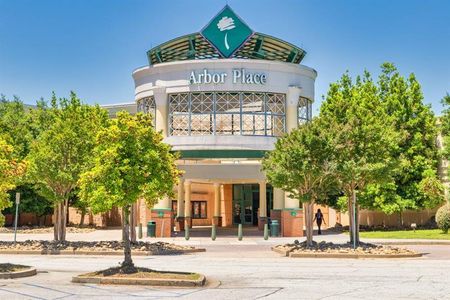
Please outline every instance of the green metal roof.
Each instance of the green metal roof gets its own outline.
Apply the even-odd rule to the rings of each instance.
[[[173,39],[149,50],[147,54],[150,65],[154,65],[159,63],[198,59],[217,59],[221,58],[220,53],[199,33],[194,33]],[[260,33],[255,33],[229,58],[255,59],[259,59],[292,63],[299,64],[306,54],[306,51],[289,43],[274,37]]]

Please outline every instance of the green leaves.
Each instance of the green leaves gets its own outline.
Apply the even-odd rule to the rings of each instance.
[[[176,183],[180,174],[175,164],[176,155],[171,153],[169,145],[162,143],[162,135],[153,128],[151,117],[147,115],[139,114],[132,116],[125,112],[119,112],[116,119],[110,120],[105,128],[100,131],[97,137],[92,159],[92,168],[82,174],[79,182],[81,187],[80,194],[81,200],[87,202],[94,213],[107,211],[115,206],[122,207],[135,203],[139,198],[143,198],[151,208],[161,197],[173,195],[173,187]]]
[[[14,156],[14,148],[10,145],[8,145],[4,139],[0,138],[0,212],[12,204],[9,200],[9,196],[8,192],[15,187],[18,181],[25,171],[25,164],[17,161]],[[0,213],[0,226],[3,226],[4,222],[4,216]]]
[[[335,174],[341,189],[349,198],[354,190],[363,190],[369,183],[389,182],[395,166],[396,160],[391,155],[398,145],[398,135],[394,129],[392,120],[382,107],[377,88],[369,73],[365,72],[363,76],[358,78],[353,82],[348,73],[344,74],[338,82],[330,85],[330,89],[321,108],[319,117],[323,126],[323,131],[330,136],[329,140],[334,151],[334,156],[333,160],[336,165]]]
[[[362,206],[369,209],[378,209],[388,213],[400,212],[406,209],[421,209],[439,201],[441,188],[437,175],[424,172],[428,170],[436,170],[438,154],[435,141],[437,135],[436,120],[429,106],[423,104],[423,97],[420,85],[413,73],[406,79],[401,76],[393,64],[385,63],[376,84],[367,71],[353,81],[347,72],[339,81],[330,85],[329,91],[321,108],[319,117],[326,127],[326,131],[333,135],[333,141],[336,154],[337,177],[345,194],[349,197],[354,189],[359,191],[359,201]]]
[[[107,112],[97,106],[82,104],[75,94],[71,93],[70,98],[57,98],[53,95],[51,107],[41,106],[33,114],[39,134],[32,144],[30,154],[26,157],[30,164],[28,175],[30,180],[34,183],[42,195],[54,202],[58,202],[68,199],[70,193],[77,185],[80,174],[90,167],[92,153],[97,133],[106,123],[108,119]]]
[[[327,137],[321,129],[321,125],[317,119],[298,128],[278,140],[275,146],[275,150],[267,154],[263,162],[263,168],[266,173],[268,179],[274,187],[280,188],[290,193],[292,197],[297,199],[302,202],[317,201],[323,200],[324,196],[335,186],[334,177],[335,166],[332,160],[332,150]]]
[[[424,104],[420,85],[413,73],[407,78],[403,78],[392,63],[384,63],[382,67],[382,72],[379,78],[379,96],[382,106],[390,117],[393,123],[395,130],[399,135],[398,147],[393,151],[392,156],[398,158],[398,166],[393,177],[395,188],[381,188],[375,197],[387,200],[383,202],[367,201],[367,208],[381,210],[387,213],[400,212],[406,209],[420,209],[427,208],[441,196],[437,191],[443,189],[437,186],[440,184],[436,172],[427,172],[427,170],[437,170],[438,150],[436,146],[437,129],[436,120],[429,106]],[[434,185],[435,189],[429,186]]]

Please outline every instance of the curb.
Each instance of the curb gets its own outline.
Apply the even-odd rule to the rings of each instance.
[[[387,242],[381,241],[377,241],[373,243],[384,245],[449,245],[450,247],[450,241],[385,241]]]
[[[204,275],[200,275],[200,279],[195,280],[181,279],[166,279],[168,278],[161,279],[131,278],[116,278],[94,277],[84,277],[76,276],[72,278],[72,283],[79,283],[102,284],[129,285],[142,285],[161,286],[184,287],[200,287],[204,286],[206,282],[206,278]]]
[[[324,253],[290,253],[288,257],[295,258],[350,258],[354,259],[377,258],[413,258],[420,257],[424,254],[420,253],[410,254],[352,254],[344,253],[340,254]]]
[[[271,247],[271,250],[277,253],[287,257],[289,256],[290,250],[283,250],[273,247]]]
[[[116,255],[121,256],[123,255],[123,251],[95,251],[73,250],[4,250],[0,250],[0,254],[11,254],[34,255],[99,255],[112,256]],[[142,256],[165,255],[170,255],[185,254],[201,252],[206,252],[206,248],[196,248],[198,249],[177,250],[173,250],[162,253],[155,252],[149,251],[132,251],[132,256]]]
[[[0,279],[12,279],[26,277],[33,276],[37,274],[37,272],[35,268],[27,268],[29,269],[21,270],[22,271],[8,272],[0,273]]]

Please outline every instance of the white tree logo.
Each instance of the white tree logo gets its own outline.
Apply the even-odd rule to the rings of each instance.
[[[218,29],[221,31],[231,30],[235,28],[234,20],[230,17],[225,16],[221,18],[217,24]],[[228,50],[230,48],[228,43],[227,36],[228,32],[226,32],[224,39],[225,48]]]

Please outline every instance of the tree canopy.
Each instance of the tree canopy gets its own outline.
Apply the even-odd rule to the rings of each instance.
[[[310,247],[312,243],[312,230],[313,226],[312,222],[313,214],[312,209],[314,203],[324,201],[326,197],[331,191],[336,189],[336,183],[334,179],[335,166],[333,162],[334,152],[328,139],[330,135],[325,133],[322,129],[319,119],[315,119],[311,122],[303,125],[277,140],[274,151],[269,152],[263,161],[263,168],[269,181],[273,186],[281,189],[289,193],[291,198],[298,199],[300,203],[304,203],[307,233],[307,243]]]
[[[26,167],[24,163],[17,161],[14,157],[14,150],[12,146],[7,144],[3,138],[0,138],[0,212],[4,209],[8,207],[12,204],[9,200],[9,196],[8,191],[12,190],[23,175],[25,171]],[[0,213],[0,226],[3,226],[5,220],[3,214]]]
[[[336,168],[335,173],[340,188],[346,197],[349,212],[358,211],[359,204],[365,207],[367,203],[357,201],[356,192],[363,191],[370,184],[392,182],[392,175],[395,170],[397,160],[392,154],[397,150],[399,137],[394,128],[392,119],[383,108],[381,101],[378,95],[378,90],[369,73],[365,72],[362,76],[358,76],[354,82],[348,73],[344,74],[338,82],[332,83],[321,107],[319,116],[325,131],[332,135],[330,139],[335,152],[334,161]],[[358,226],[355,222],[359,218],[351,217],[352,233],[358,244]]]
[[[436,144],[437,132],[436,120],[430,106],[423,103],[423,96],[420,85],[413,73],[406,79],[399,73],[393,64],[385,62],[382,66],[378,84],[378,93],[382,106],[393,123],[395,130],[399,135],[398,146],[392,154],[393,157],[397,157],[399,161],[398,168],[393,176],[393,182],[369,185],[362,197],[367,198],[366,207],[370,209],[381,210],[386,213],[400,213],[406,209],[420,209],[436,207],[443,200],[443,189],[437,175],[438,150]]]
[[[43,130],[33,142],[27,159],[30,165],[28,175],[30,179],[35,185],[43,196],[53,202],[55,209],[55,240],[65,240],[65,229],[67,214],[67,208],[70,195],[77,186],[80,175],[90,167],[92,154],[97,134],[105,125],[108,119],[107,112],[99,107],[83,104],[79,98],[72,92],[69,99],[53,96],[50,108],[42,108],[48,112],[36,113],[36,117],[49,125]]]
[[[93,154],[93,167],[82,175],[80,179],[80,198],[85,201],[94,213],[105,212],[114,207],[121,207],[124,213],[124,241],[125,259],[122,266],[129,271],[134,269],[131,257],[129,234],[129,218],[131,205],[142,199],[146,202],[147,206],[152,207],[160,198],[172,195],[174,186],[177,182],[180,174],[175,164],[176,155],[170,153],[170,146],[162,142],[163,138],[161,133],[155,131],[150,115],[139,114],[132,116],[126,112],[119,112],[116,118],[109,121],[109,125],[101,130],[97,136],[95,148]]]

